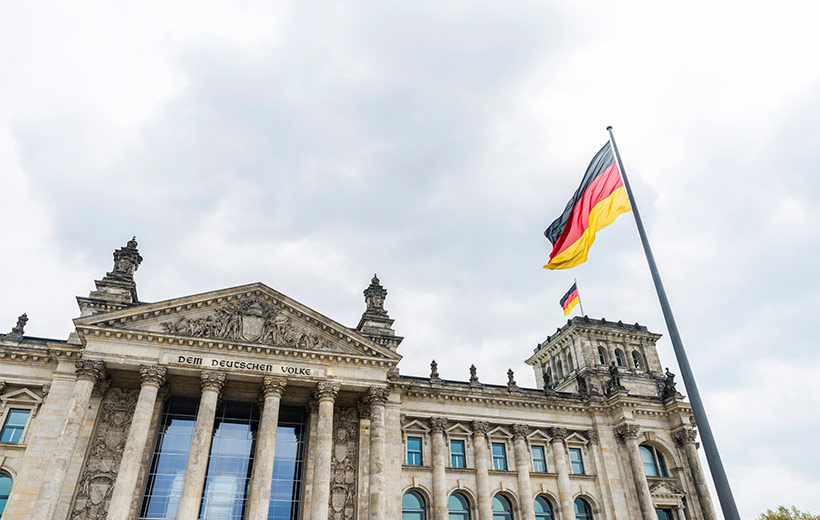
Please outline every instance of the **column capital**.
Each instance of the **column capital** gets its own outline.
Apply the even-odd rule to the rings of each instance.
[[[433,433],[443,433],[445,429],[447,423],[447,419],[443,417],[430,417],[430,423]]]
[[[219,393],[222,391],[226,377],[226,373],[224,372],[208,370],[203,370],[200,375],[201,381],[201,391],[209,390],[213,390]]]
[[[105,362],[98,360],[79,359],[75,361],[75,371],[77,378],[91,381],[96,384],[106,377],[106,367]]]
[[[684,428],[673,432],[672,436],[676,443],[682,446],[689,444],[696,444],[697,437],[697,433],[695,429],[689,428]]]
[[[341,384],[328,381],[321,381],[316,385],[315,396],[320,401],[327,400],[334,401],[341,388]]]
[[[140,381],[142,386],[150,385],[159,388],[165,383],[167,376],[167,368],[154,365],[141,365],[139,368]]]
[[[563,442],[569,433],[567,428],[559,427],[552,427],[547,430],[553,442]]]
[[[489,423],[484,421],[472,421],[472,428],[475,435],[486,435],[489,430]]]
[[[599,435],[596,429],[591,429],[586,431],[586,435],[589,441],[596,444],[599,442]]]
[[[287,385],[287,381],[285,378],[269,377],[265,377],[262,382],[261,394],[263,399],[269,396],[275,396],[281,398],[285,391]]]
[[[526,436],[529,430],[529,426],[525,424],[513,424],[512,427],[514,438],[519,438],[526,439]]]
[[[637,439],[640,433],[640,427],[636,424],[624,423],[617,426],[615,430],[618,436],[624,440],[633,439]]]
[[[379,404],[382,405],[386,404],[390,393],[390,389],[386,387],[369,387],[363,397],[363,401],[371,406]]]

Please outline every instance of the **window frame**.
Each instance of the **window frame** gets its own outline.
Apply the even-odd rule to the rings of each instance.
[[[462,439],[449,439],[450,459],[450,467],[456,469],[467,469],[467,445],[466,440]],[[453,448],[455,442],[461,445],[462,451],[460,454],[454,453]],[[455,462],[457,456],[461,456],[461,465],[456,465]]]
[[[421,520],[427,520],[427,513],[428,501],[426,497],[419,490],[415,489],[409,489],[402,494],[401,509],[401,516],[402,520],[404,519],[405,512],[411,513],[421,513]],[[409,494],[419,497],[422,506],[420,510],[411,508],[406,510],[404,506],[404,497]]]
[[[633,368],[636,370],[645,370],[644,366],[643,357],[637,350],[633,350],[630,354],[631,359],[632,357]]]
[[[572,475],[586,475],[583,451],[582,447],[568,447],[568,457],[570,465],[570,470]],[[573,461],[572,456],[573,452],[577,452],[579,460],[577,461]],[[580,472],[575,472],[576,466],[576,462],[580,465]]]
[[[615,351],[615,362],[617,367],[622,368],[627,368],[627,362],[625,358],[625,355],[621,349],[617,348],[616,347]]]
[[[491,441],[490,449],[493,466],[493,471],[509,471],[509,467],[507,455],[507,443],[503,441],[501,442],[495,442]],[[494,450],[495,446],[500,446],[503,451],[501,456],[497,456]],[[503,468],[498,468],[496,465],[496,459],[503,460]]]
[[[18,389],[9,391],[0,397],[0,429],[0,433],[5,423],[10,409],[21,409],[29,410],[29,414],[19,440],[15,443],[0,443],[1,444],[26,444],[28,433],[34,419],[37,415],[46,397],[40,397],[28,387],[23,387]]]
[[[448,516],[448,520],[452,520],[449,516],[454,513],[459,514],[459,518],[464,519],[464,513],[466,513],[466,520],[472,520],[472,503],[470,499],[467,494],[460,490],[454,490],[448,497],[447,512]],[[466,502],[466,509],[462,510],[453,511],[450,507],[450,500],[457,495],[463,498],[464,502]]]
[[[651,444],[639,444],[639,450],[640,454],[645,476],[652,478],[669,478],[669,473],[666,458],[660,450],[655,446]],[[652,456],[654,469],[657,474],[655,475],[651,475],[647,473],[647,466],[648,462],[644,460],[643,453],[645,448]]]
[[[590,502],[585,497],[579,496],[573,500],[573,511],[575,514],[575,520],[593,520],[595,515],[594,516],[593,508]],[[580,517],[576,506],[579,501],[584,505],[585,510]]]
[[[548,511],[544,512],[535,512],[535,520],[556,520],[555,508],[553,505],[553,501],[547,496],[543,494],[538,494],[533,499],[534,510],[535,509],[535,505],[539,499],[543,500],[547,505]]]
[[[541,444],[532,444],[530,447],[531,454],[532,470],[535,473],[548,473],[547,454],[546,446]],[[543,471],[536,468],[536,462],[535,453],[536,449],[540,450],[543,457],[542,461],[544,467]]]
[[[14,430],[19,430],[20,434],[17,440],[4,441],[0,440],[0,444],[13,444],[17,445],[21,444],[25,444],[26,436],[34,411],[31,407],[25,406],[18,406],[10,405],[5,408],[2,418],[0,421],[0,439],[1,439],[6,430],[10,416],[13,411],[23,411],[28,412],[24,423],[20,428],[18,424],[13,426]]]
[[[421,436],[407,435],[406,440],[406,453],[405,464],[408,466],[423,466],[424,462],[424,438]],[[410,446],[411,440],[418,440],[419,444],[418,451],[415,450],[411,451]],[[418,454],[418,463],[412,463],[410,457],[411,453]]]

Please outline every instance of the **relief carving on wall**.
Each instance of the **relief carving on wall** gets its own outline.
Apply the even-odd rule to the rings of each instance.
[[[77,492],[70,517],[71,520],[105,520],[114,485],[135,407],[139,389],[128,390],[117,387],[113,387],[108,390],[101,404],[85,464],[78,483]]]
[[[334,411],[333,453],[331,461],[331,479],[329,513],[329,520],[355,520],[356,510],[359,424],[357,411],[355,406],[349,407],[336,407]]]
[[[285,346],[311,350],[330,350],[332,346],[331,342],[312,331],[299,329],[288,315],[260,299],[250,299],[218,309],[214,313],[202,318],[189,319],[182,317],[174,321],[160,322],[161,329],[167,333],[209,338],[252,342],[269,345]]]

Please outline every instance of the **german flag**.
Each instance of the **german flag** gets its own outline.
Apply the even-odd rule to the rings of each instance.
[[[618,215],[630,210],[628,199],[613,153],[611,145],[609,142],[597,153],[589,165],[580,186],[567,205],[564,211],[546,230],[544,234],[553,245],[548,264],[542,267],[549,269],[565,269],[577,266],[586,261],[589,250],[594,241],[596,232],[612,223]]]
[[[579,304],[580,300],[579,295],[577,288],[577,283],[574,283],[567,293],[560,299],[560,304],[564,312],[564,316],[567,316],[572,310],[575,306]]]

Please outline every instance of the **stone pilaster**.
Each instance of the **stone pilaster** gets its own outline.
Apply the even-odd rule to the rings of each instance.
[[[684,428],[673,433],[674,440],[682,447],[688,462],[698,497],[698,499],[704,520],[715,520],[716,516],[711,497],[707,487],[703,472],[698,455],[696,442],[697,434],[694,429]]]
[[[562,517],[571,519],[575,517],[572,495],[569,477],[570,469],[565,446],[564,441],[568,434],[567,428],[554,427],[549,429],[549,434],[551,438],[551,444],[557,476],[558,494],[559,507],[562,513]]]
[[[254,455],[253,470],[248,502],[248,520],[266,520],[269,513],[272,478],[274,464],[276,437],[280,401],[287,384],[287,380],[282,378],[267,377],[263,379],[261,392],[262,410],[259,424],[256,450]]]
[[[77,378],[60,432],[55,442],[54,448],[48,465],[49,469],[46,478],[41,487],[31,515],[31,520],[52,520],[60,499],[60,494],[64,486],[69,466],[95,385],[105,379],[106,369],[104,362],[94,360],[80,359],[75,362],[76,374]]]
[[[166,381],[167,369],[163,367],[142,365],[139,370],[141,386],[128,434],[107,515],[107,520],[127,520],[130,515],[131,504],[135,494],[144,451],[150,432],[151,421],[159,390]]]
[[[318,402],[318,421],[316,434],[317,438],[313,478],[313,483],[310,520],[327,520],[328,516],[330,493],[330,480],[332,447],[333,417],[335,399],[341,387],[340,384],[327,381],[322,381],[317,384],[316,395]]]
[[[177,520],[196,520],[199,514],[209,458],[217,405],[226,377],[225,372],[209,371],[202,371],[201,376],[201,395],[181,496],[179,504]]]
[[[369,502],[368,513],[368,520],[382,520],[386,515],[385,474],[384,466],[385,460],[385,407],[390,391],[387,387],[370,387],[365,396],[365,400],[369,404],[370,426],[370,459],[368,475]]]
[[[526,436],[530,427],[524,424],[513,424],[512,427],[514,435],[514,451],[517,474],[518,493],[521,506],[522,520],[535,520],[534,504],[534,500],[531,487],[530,474],[530,456]]]
[[[479,520],[492,520],[493,518],[489,479],[489,469],[490,463],[487,436],[489,425],[487,422],[479,421],[472,422],[476,475],[476,486]]]
[[[640,430],[639,426],[635,424],[623,423],[616,428],[616,432],[622,439],[625,443],[634,479],[642,516],[643,520],[656,520],[656,515],[648,483],[643,466],[638,441]]]
[[[448,520],[448,505],[446,483],[446,458],[447,450],[445,445],[444,430],[448,419],[441,417],[434,417],[430,419],[432,431],[432,453],[433,481],[432,485],[433,489],[433,520]]]

